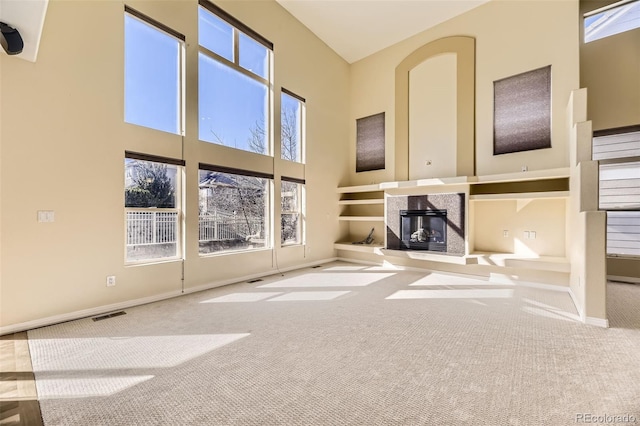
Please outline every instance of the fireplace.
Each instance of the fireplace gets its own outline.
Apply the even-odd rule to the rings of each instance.
[[[403,250],[419,250],[447,252],[447,210],[429,210],[400,210],[400,223],[401,243],[400,248]]]

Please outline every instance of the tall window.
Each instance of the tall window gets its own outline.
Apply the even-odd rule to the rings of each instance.
[[[199,10],[199,140],[263,154],[270,154],[270,96],[272,44],[225,12],[208,2],[201,0]]]
[[[260,174],[248,171],[204,164],[200,164],[199,179],[199,252],[204,255],[214,253],[261,249],[270,247],[270,191],[273,176],[265,174]]]
[[[282,245],[288,245],[303,244],[303,239],[304,219],[303,208],[304,204],[303,199],[304,180],[282,177],[281,186],[281,241]]]
[[[584,37],[586,43],[638,28],[640,28],[640,0],[623,0],[599,9],[595,10],[584,15]]]
[[[125,121],[130,123],[176,134],[182,134],[182,104],[184,36],[149,18],[125,6]]]
[[[180,240],[181,228],[181,187],[182,161],[130,152],[125,153],[125,187],[126,253],[125,257],[127,262],[143,262],[179,258],[181,254]]]
[[[283,88],[281,98],[281,158],[286,160],[298,162],[303,162],[304,110],[305,100]]]

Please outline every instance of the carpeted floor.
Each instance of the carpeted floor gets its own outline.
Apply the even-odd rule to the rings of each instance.
[[[528,287],[493,284],[485,281],[426,272],[400,271],[336,262],[317,268],[273,276],[256,283],[242,283],[125,310],[128,314],[96,322],[86,319],[30,331],[29,340],[44,425],[537,425],[572,425],[588,418],[623,420],[629,415],[640,425],[640,286],[610,283],[608,293],[611,329],[603,329],[575,322],[576,312],[567,293]]]

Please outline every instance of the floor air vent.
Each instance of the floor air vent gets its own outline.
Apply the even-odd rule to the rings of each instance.
[[[260,282],[264,280],[257,278],[259,279],[255,279],[247,281],[247,283],[251,283]]]
[[[110,318],[119,316],[124,315],[127,313],[123,311],[118,311],[120,312],[116,312],[103,315],[95,317],[92,318],[93,321],[98,321]]]

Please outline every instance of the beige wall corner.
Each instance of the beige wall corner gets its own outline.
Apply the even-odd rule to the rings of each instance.
[[[569,211],[567,217],[569,223],[568,252],[571,264],[570,285],[570,292],[583,321],[590,324],[607,327],[608,323],[606,311],[606,212],[598,211],[599,166],[597,161],[591,161],[591,143],[592,138],[591,123],[577,120],[584,118],[586,100],[586,91],[573,91],[567,108],[570,149],[571,166]]]
[[[597,211],[599,202],[598,198],[599,172],[599,166],[597,161],[588,161],[579,163],[576,167],[578,173],[574,176],[578,180],[579,208],[579,212],[593,211]]]
[[[584,218],[581,222],[584,226],[585,237],[584,256],[585,263],[583,273],[585,284],[585,317],[607,320],[606,303],[606,212],[590,211],[581,214]]]

